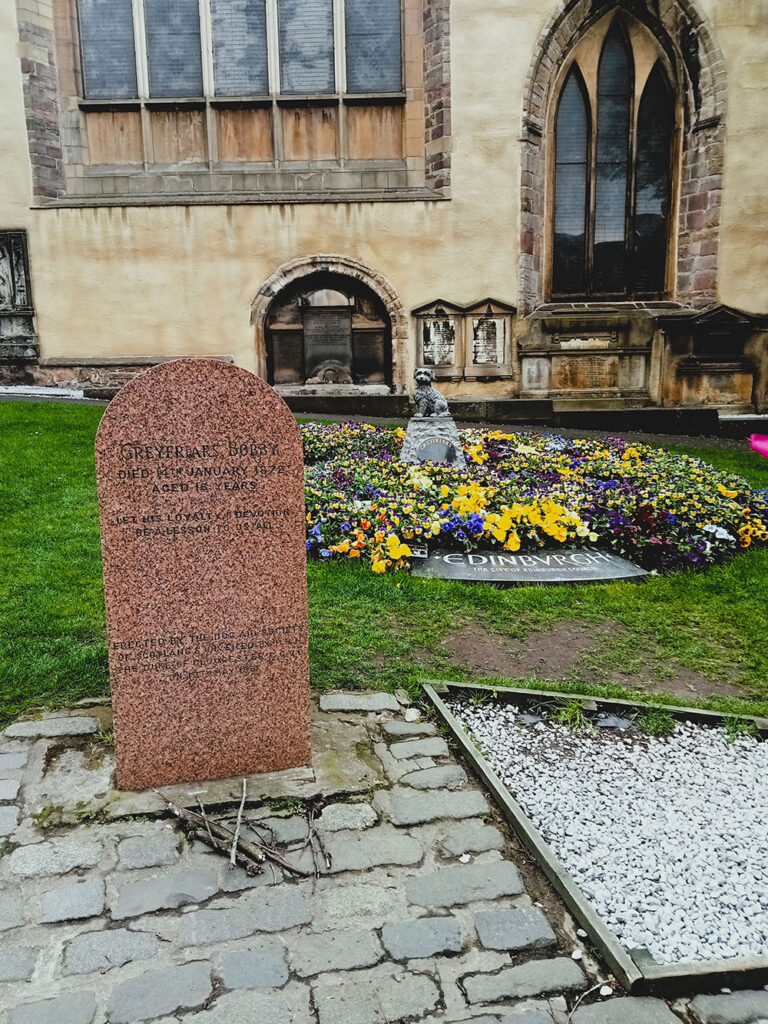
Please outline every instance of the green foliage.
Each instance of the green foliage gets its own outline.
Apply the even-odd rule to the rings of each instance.
[[[654,708],[648,708],[637,718],[637,725],[641,732],[652,737],[658,737],[670,735],[674,732],[676,725],[676,720],[669,712]]]
[[[286,797],[275,797],[266,799],[266,805],[271,813],[278,816],[290,816],[303,813],[305,808],[304,801],[298,798]]]
[[[562,700],[555,705],[552,716],[553,720],[573,731],[587,731],[593,728],[592,724],[584,709],[582,702],[577,700]]]
[[[491,694],[474,691],[470,691],[469,696],[469,702],[472,707],[480,707],[486,704],[491,700]]]
[[[750,720],[742,718],[729,716],[724,719],[723,728],[726,738],[727,743],[732,744],[742,737],[754,737],[757,733],[757,729],[755,723]]]

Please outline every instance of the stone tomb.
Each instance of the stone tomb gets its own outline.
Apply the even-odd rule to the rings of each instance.
[[[156,366],[131,381],[110,404],[96,435],[96,454],[118,786],[131,789],[290,768],[310,762],[307,600],[302,447],[298,428],[287,406],[265,382],[244,370],[219,361],[184,359]]]
[[[415,563],[412,571],[414,576],[503,584],[561,584],[611,581],[640,578],[648,575],[644,569],[612,553],[597,550],[581,549],[571,550],[559,549],[555,550],[541,550],[535,553],[510,553],[499,551],[476,551],[469,554],[445,550],[435,550],[423,561]]]

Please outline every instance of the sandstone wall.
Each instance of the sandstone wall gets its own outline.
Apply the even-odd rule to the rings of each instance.
[[[32,285],[43,359],[129,357],[193,354],[224,354],[251,370],[260,366],[248,311],[261,284],[285,262],[317,253],[338,253],[360,261],[389,281],[406,312],[439,296],[462,305],[487,295],[517,303],[520,236],[520,134],[524,84],[541,32],[561,0],[451,0],[452,183],[450,200],[407,202],[31,209],[31,187],[19,60],[30,59],[29,44],[19,45],[13,2],[0,4],[0,176],[0,228],[28,227]],[[764,157],[768,143],[768,0],[699,0],[727,65],[728,113],[718,300],[757,313],[768,313],[768,181]],[[408,350],[415,359],[415,326],[411,323]]]

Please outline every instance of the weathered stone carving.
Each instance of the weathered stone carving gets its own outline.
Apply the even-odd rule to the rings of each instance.
[[[414,375],[416,382],[414,397],[417,413],[409,420],[400,460],[409,463],[433,462],[438,463],[448,463],[464,468],[466,464],[457,428],[449,413],[447,400],[431,385],[435,374],[430,368],[416,368]]]
[[[25,232],[20,231],[0,231],[0,363],[29,363],[37,358],[37,340],[35,335],[30,294]]]
[[[435,374],[430,368],[416,368],[414,375],[416,382],[416,387],[414,391],[414,401],[416,405],[418,415],[423,417],[449,415],[447,400],[433,387],[431,382],[435,379]]]
[[[310,377],[305,382],[310,385],[319,384],[353,384],[353,379],[348,368],[338,361],[334,360],[329,360],[318,365],[315,369]]]

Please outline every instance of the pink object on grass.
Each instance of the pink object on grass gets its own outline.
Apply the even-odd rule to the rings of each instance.
[[[763,457],[768,458],[768,435],[754,434],[750,436],[750,440],[752,449]]]

